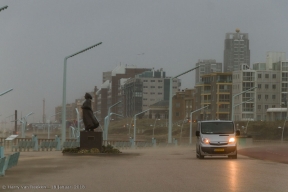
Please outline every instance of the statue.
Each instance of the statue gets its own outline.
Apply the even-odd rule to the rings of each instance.
[[[91,105],[92,96],[88,93],[85,94],[85,99],[86,99],[82,106],[83,122],[85,127],[85,131],[94,131],[99,125],[99,123],[94,115],[92,110]]]

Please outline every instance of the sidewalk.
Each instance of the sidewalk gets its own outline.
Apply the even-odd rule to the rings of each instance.
[[[270,145],[268,146],[257,146],[253,147],[245,148],[238,149],[238,154],[239,154],[253,158],[258,159],[276,162],[288,164],[288,146],[282,145]]]

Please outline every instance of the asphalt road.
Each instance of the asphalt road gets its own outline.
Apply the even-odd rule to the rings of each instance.
[[[150,192],[175,191],[184,192],[189,191],[204,192],[208,191],[251,192],[283,192],[288,191],[288,164],[260,160],[240,155],[238,155],[238,159],[214,158],[197,159],[194,148],[186,147],[187,148],[173,147],[171,148],[143,149],[135,150],[123,150],[123,154],[110,156],[106,155],[96,156],[63,156],[61,152],[52,151],[44,152],[22,152],[17,166],[14,167],[7,171],[5,177],[0,178],[0,191],[48,191],[59,190],[57,191],[114,192],[130,191],[137,192]],[[38,189],[41,187],[47,189]]]

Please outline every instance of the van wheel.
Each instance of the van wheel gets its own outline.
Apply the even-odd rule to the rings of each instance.
[[[204,155],[201,155],[201,152],[199,147],[199,151],[198,155],[199,159],[204,159]]]

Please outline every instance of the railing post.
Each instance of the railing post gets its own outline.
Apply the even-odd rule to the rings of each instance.
[[[4,147],[2,146],[0,146],[0,158],[3,158],[4,156]]]
[[[57,135],[55,135],[55,141],[57,142],[56,151],[60,151],[61,150],[61,146],[60,137]]]
[[[37,151],[38,151],[38,140],[37,135],[33,135],[32,137],[32,141],[35,141],[34,149],[32,150]]]
[[[153,147],[156,147],[156,139],[154,138],[152,138],[152,141]]]

